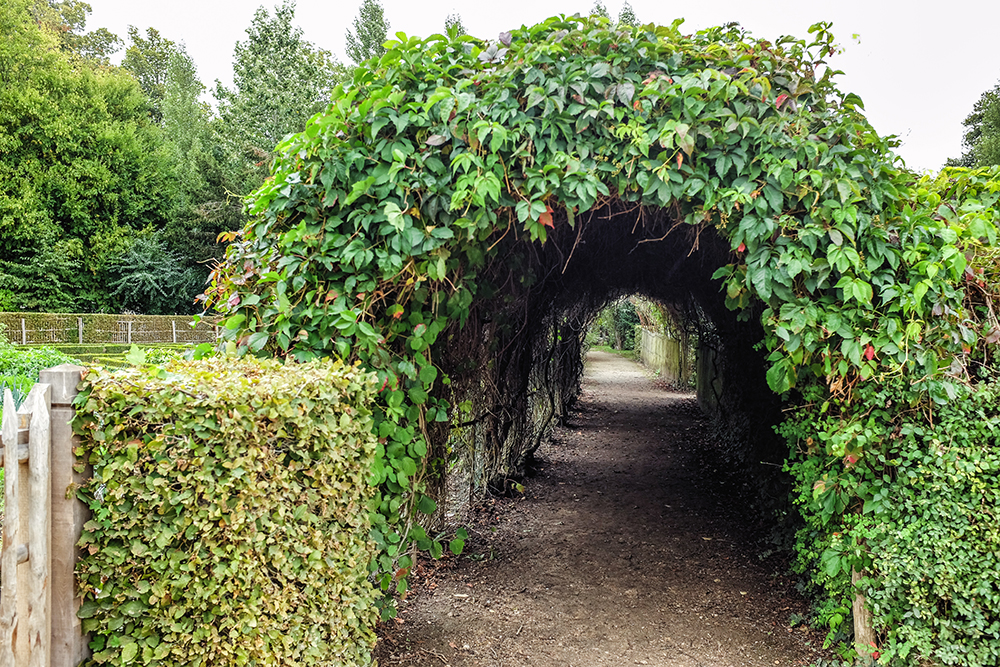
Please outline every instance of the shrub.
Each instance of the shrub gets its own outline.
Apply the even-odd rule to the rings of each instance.
[[[73,425],[94,475],[79,493],[94,511],[80,541],[85,552],[76,569],[84,601],[80,613],[94,653],[90,664],[197,665],[368,665],[377,615],[367,567],[373,556],[368,505],[372,495],[369,478],[376,447],[368,404],[376,387],[370,375],[336,361],[285,366],[276,361],[218,358],[197,361],[172,360],[164,366],[134,366],[115,372],[95,367],[85,376]]]
[[[971,399],[946,405],[936,416],[934,428],[911,424],[900,433],[909,446],[903,448],[894,485],[883,502],[884,518],[867,534],[877,579],[867,595],[878,623],[888,638],[882,654],[893,664],[917,664],[926,659],[933,664],[981,667],[1000,665],[1000,458],[1000,404],[996,388],[979,392]]]

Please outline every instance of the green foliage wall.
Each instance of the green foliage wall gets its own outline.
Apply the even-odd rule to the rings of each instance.
[[[366,577],[374,552],[367,509],[372,499],[370,480],[376,446],[368,402],[377,387],[373,377],[360,369],[329,361],[287,366],[279,362],[217,358],[193,362],[173,361],[164,366],[134,367],[116,372],[92,368],[83,381],[73,428],[81,437],[82,458],[93,467],[93,478],[79,493],[94,512],[80,541],[85,553],[76,570],[84,601],[80,613],[95,652],[90,665],[368,665],[374,638],[374,592]]]

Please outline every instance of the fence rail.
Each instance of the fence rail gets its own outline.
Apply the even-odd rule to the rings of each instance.
[[[25,313],[8,312],[0,314],[0,321],[6,328],[6,337],[11,343],[24,345],[109,343],[128,344],[191,343],[214,342],[218,335],[218,317],[205,317],[195,324],[192,316],[166,316],[123,314],[93,314]]]
[[[80,608],[73,575],[78,540],[86,517],[86,508],[68,491],[83,478],[74,468],[74,439],[69,425],[73,414],[72,402],[84,368],[67,364],[43,371],[18,411],[9,388],[3,394],[0,463],[4,470],[4,502],[3,541],[0,553],[0,667],[75,667],[87,656],[87,646],[76,611]]]

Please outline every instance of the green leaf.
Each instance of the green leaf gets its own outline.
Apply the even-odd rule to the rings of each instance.
[[[389,202],[384,206],[383,211],[387,218],[389,223],[396,231],[401,233],[407,225],[407,216],[402,212],[397,204],[393,202]]]
[[[125,645],[122,650],[121,658],[123,663],[131,662],[137,656],[139,647],[137,643],[133,642]]]
[[[259,352],[267,343],[269,339],[269,334],[266,332],[256,332],[251,334],[248,340],[248,347],[254,352]]]
[[[147,355],[145,350],[140,349],[137,345],[132,344],[129,353],[125,355],[125,359],[129,364],[136,365],[144,365],[146,362]]]
[[[436,503],[432,499],[427,496],[422,496],[417,507],[421,512],[427,515],[433,514],[437,508]]]

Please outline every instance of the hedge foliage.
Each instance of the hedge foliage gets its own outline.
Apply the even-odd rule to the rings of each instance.
[[[193,321],[191,316],[85,313],[1,312],[0,325],[5,325],[5,330],[0,329],[6,340],[17,343],[38,344],[148,344],[171,343],[187,343],[213,342],[217,339],[216,328],[217,319],[213,317],[201,317]],[[131,330],[131,342],[127,341]],[[80,322],[83,326],[81,339]]]
[[[84,554],[76,570],[84,600],[80,613],[94,652],[91,665],[368,665],[377,616],[367,568],[374,555],[368,510],[372,495],[369,482],[376,446],[369,404],[376,386],[371,375],[336,361],[287,366],[274,360],[215,358],[196,361],[173,360],[162,366],[135,366],[112,373],[99,368],[89,370],[76,403],[75,431],[83,438],[80,452],[93,467],[93,478],[79,493],[94,511],[81,540]]]
[[[934,664],[982,667],[1000,665],[1000,399],[1000,385],[988,385],[967,401],[951,403],[937,412],[933,426],[910,418],[900,425],[896,441],[895,479],[882,493],[882,512],[873,517],[865,534],[873,560],[873,585],[869,600],[881,631],[891,639],[881,650],[887,657],[908,665],[925,659]]]
[[[998,171],[956,171],[921,179],[894,155],[895,139],[880,136],[865,118],[861,98],[839,90],[826,59],[837,51],[828,23],[814,25],[809,39],[758,39],[732,25],[684,35],[679,26],[614,27],[601,18],[558,17],[500,35],[496,41],[438,35],[422,40],[399,33],[382,58],[357,68],[352,83],[335,90],[332,105],[279,147],[273,178],[256,193],[251,220],[214,276],[209,298],[226,313],[227,336],[246,353],[274,352],[303,360],[332,354],[359,361],[378,373],[382,388],[374,420],[387,445],[379,453],[378,568],[386,589],[412,531],[412,510],[425,504],[418,489],[432,443],[427,424],[448,420],[448,374],[438,367],[448,335],[475,314],[503,332],[523,326],[502,307],[545,279],[530,270],[551,234],[584,234],[583,225],[603,224],[590,213],[601,207],[635,211],[635,227],[648,216],[682,224],[729,249],[714,276],[728,307],[760,320],[769,387],[795,406],[786,423],[792,471],[809,529],[799,549],[807,568],[840,600],[855,593],[842,574],[872,564],[864,527],[887,512],[878,480],[893,480],[898,468],[890,437],[904,413],[932,425],[935,407],[969,397],[994,373],[995,345],[999,342],[997,235]],[[912,602],[909,591],[896,587],[891,607],[901,610]],[[891,385],[896,393],[890,410],[878,388]],[[832,626],[844,625],[850,609],[828,615]],[[957,634],[938,634],[943,649]],[[903,641],[890,626],[886,642]]]

